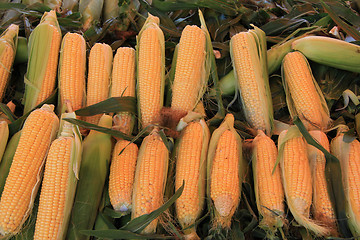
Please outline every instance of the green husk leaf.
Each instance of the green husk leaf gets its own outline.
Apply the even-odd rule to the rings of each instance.
[[[181,195],[183,191],[185,183],[183,183],[182,187],[180,187],[170,199],[159,208],[148,214],[143,215],[139,217],[133,219],[120,229],[121,230],[126,231],[130,231],[134,233],[139,233],[149,225],[152,221],[158,217],[170,207]]]
[[[75,111],[78,116],[91,116],[104,113],[131,112],[129,113],[135,114],[136,112],[136,98],[127,96],[125,97],[112,97],[100,102],[90,106]]]
[[[81,234],[80,230],[88,230],[92,229],[95,222],[106,178],[108,174],[111,154],[111,148],[112,144],[110,135],[92,130],[83,142],[82,160],[80,170],[78,184],[75,197],[73,209],[71,215],[68,229],[66,239],[78,239],[76,240],[84,239],[88,239],[86,235]],[[112,127],[112,117],[108,115],[103,115],[99,122],[99,126],[107,128]]]
[[[16,117],[6,104],[2,103],[0,103],[0,107],[1,113],[2,111],[11,122],[12,124],[16,119],[18,117]]]
[[[143,234],[134,233],[130,231],[118,229],[114,230],[110,229],[111,230],[82,230],[81,233],[90,236],[92,236],[103,239],[103,238],[118,239],[168,239],[172,239],[175,237],[171,236],[166,236],[154,234],[143,235]]]
[[[82,16],[83,30],[85,31],[89,29],[95,22],[99,21],[102,12],[103,4],[104,0],[80,0],[79,3],[79,12],[80,12]]]
[[[128,212],[118,212],[108,207],[105,207],[103,213],[103,214],[112,218],[120,218],[128,214]]]

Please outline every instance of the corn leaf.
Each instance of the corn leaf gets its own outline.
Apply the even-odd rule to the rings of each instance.
[[[109,230],[84,230],[80,231],[81,233],[85,235],[92,236],[103,239],[103,238],[118,239],[172,239],[175,237],[171,236],[155,235],[156,234],[148,235],[144,235],[135,233],[125,230],[118,229],[114,230],[113,229]]]
[[[17,117],[13,114],[7,105],[3,103],[0,103],[0,108],[1,112],[3,112],[10,121],[13,122],[15,121]]]

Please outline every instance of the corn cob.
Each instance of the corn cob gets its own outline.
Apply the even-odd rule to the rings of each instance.
[[[73,203],[78,175],[81,159],[81,136],[78,127],[71,124],[70,122],[62,122],[59,132],[61,132],[57,139],[52,142],[46,161],[43,182],[41,190],[40,198],[35,227],[34,240],[39,239],[47,239],[51,240],[58,239],[64,239]],[[63,113],[62,118],[76,118],[75,113]]]
[[[286,55],[283,60],[282,71],[283,83],[286,94],[286,100],[291,117],[298,116],[304,123],[307,129],[326,129],[330,121],[329,112],[325,99],[321,91],[312,74],[311,69],[305,57],[299,52],[291,52]]]
[[[2,120],[0,120],[0,163],[5,150],[9,135],[9,131],[8,124],[6,121]]]
[[[58,129],[59,121],[57,117],[53,112],[54,106],[45,104],[41,108],[32,112],[27,119],[22,130],[21,135],[5,185],[0,202],[0,236],[14,235],[18,232],[30,213],[37,191],[40,181],[41,170],[44,163],[45,157],[51,142],[53,140]]]
[[[128,141],[124,140],[119,140],[116,144],[113,153],[111,165],[110,169],[109,184],[109,195],[111,203],[113,207],[116,211],[125,212],[131,210],[132,201],[132,194],[134,179],[136,164],[138,153],[138,149],[137,145]]]
[[[338,130],[337,136],[331,141],[331,153],[339,159],[341,168],[344,189],[346,201],[346,214],[348,217],[348,225],[354,237],[360,236],[360,198],[359,193],[360,185],[359,176],[360,168],[359,170],[360,162],[360,142],[356,139],[350,142],[345,139],[345,132],[349,130],[347,126],[340,126]]]
[[[188,112],[193,110],[203,95],[207,81],[206,76],[205,62],[206,52],[206,43],[205,30],[202,29],[196,26],[187,25],[184,29],[182,33],[178,47],[176,62],[175,76],[172,89],[172,98],[171,107],[182,116],[186,115]]]
[[[255,193],[257,206],[259,213],[262,217],[262,219],[259,225],[267,232],[269,238],[272,238],[276,231],[283,226],[285,219],[284,212],[284,192],[281,180],[281,175],[280,168],[278,165],[273,173],[277,157],[277,149],[272,139],[264,134],[262,131],[258,131],[258,135],[254,138],[253,143],[254,145],[252,162],[253,166],[254,182]]]
[[[83,26],[82,24],[83,31],[85,31],[89,29],[96,21],[99,21],[101,15],[104,2],[104,0],[79,0],[79,12],[80,12],[82,16],[82,20]]]
[[[279,137],[279,155],[282,174],[282,178],[287,204],[295,220],[302,226],[318,235],[323,236],[329,234],[329,230],[326,228],[317,224],[309,218],[312,201],[312,181],[310,165],[308,161],[306,144],[299,131],[295,125],[287,130],[282,131]]]
[[[163,107],[164,90],[165,58],[164,36],[162,31],[159,26],[159,18],[152,16],[150,13],[140,32],[137,37],[137,61],[138,66],[137,71],[137,83],[138,109],[141,128],[144,128],[150,124],[157,122],[161,108]]]
[[[194,224],[196,220],[201,214],[203,208],[205,196],[205,185],[206,163],[207,150],[210,136],[209,130],[204,120],[191,122],[182,132],[177,144],[176,151],[176,166],[175,189],[179,189],[185,180],[185,186],[182,194],[175,203],[177,218],[183,229],[187,228]],[[186,239],[200,239],[197,235],[195,226],[184,231]]]
[[[19,29],[18,25],[12,24],[1,34],[0,39],[0,102],[1,102],[4,96],[6,87],[8,83],[9,78],[11,71],[12,66],[15,56],[18,38],[18,33]]]
[[[48,12],[45,12],[40,22],[30,35],[28,47],[29,59],[28,61],[27,72],[24,78],[25,86],[25,94],[24,113],[28,112],[51,95],[55,88],[55,82],[57,70],[58,57],[61,39],[61,32],[57,20],[55,11]]]
[[[109,165],[111,152],[111,136],[107,134],[91,130],[88,136],[84,140],[82,145],[83,147],[81,164],[79,176],[79,180],[77,186],[74,203],[69,223],[66,239],[69,240],[81,240],[90,239],[90,237],[80,233],[81,230],[91,230],[94,225],[103,191]],[[103,115],[99,122],[99,126],[107,128],[111,128],[112,124],[112,117],[108,115]]]
[[[223,122],[218,129],[215,130],[210,140],[208,154],[207,178],[209,178],[207,190],[207,194],[209,199],[210,209],[212,209],[212,216],[215,227],[230,228],[232,217],[240,201],[243,177],[244,176],[245,164],[242,157],[242,145],[240,136],[236,132],[233,126],[234,122],[234,118],[232,114],[227,114]]]
[[[86,106],[92,105],[107,99],[109,95],[109,90],[111,73],[112,61],[113,61],[112,50],[110,46],[106,44],[96,43],[92,48],[90,52],[88,72],[87,89]],[[93,116],[86,117],[86,121],[94,124],[98,124],[101,114]]]
[[[126,47],[117,48],[117,52],[114,58],[113,68],[112,73],[112,78],[111,91],[110,96],[115,97],[128,96],[135,97],[135,49]],[[121,112],[116,115],[114,121],[116,126],[118,126],[122,132],[128,135],[132,133],[134,122],[134,117],[131,113]]]
[[[59,110],[62,114],[65,110],[65,100],[69,100],[74,111],[78,110],[84,106],[85,90],[85,81],[86,59],[86,46],[85,39],[80,35],[76,33],[67,33],[64,37],[62,41],[60,56],[59,67],[59,89],[60,93]]]
[[[256,27],[254,30],[250,30],[247,32],[242,32],[235,35],[231,38],[230,45],[230,50],[235,76],[237,80],[237,87],[239,91],[242,103],[242,107],[247,121],[253,128],[264,131],[268,135],[270,135],[273,127],[273,117],[272,102],[267,71],[266,46],[265,33]]]
[[[312,146],[308,144],[307,149],[308,158],[310,162],[311,171],[313,182],[313,211],[314,219],[320,223],[328,228],[332,236],[337,236],[336,216],[330,200],[330,197],[328,193],[325,172],[325,168],[326,160],[324,154],[319,150]],[[309,132],[315,140],[316,139],[328,152],[330,149],[328,140],[326,134],[318,130],[314,130]]]
[[[340,40],[332,38],[319,36],[309,36],[297,40],[292,43],[292,49],[299,51],[303,54],[309,59],[316,62],[336,68],[354,72],[360,73],[360,58],[359,54],[360,50],[360,46]]]
[[[132,202],[132,218],[135,218],[145,214],[148,214],[160,207],[163,201],[163,196],[166,183],[168,165],[169,153],[159,134],[157,129],[154,129],[143,141],[140,148],[137,163],[135,175],[135,179]],[[154,233],[157,227],[158,219],[154,219],[141,233]]]

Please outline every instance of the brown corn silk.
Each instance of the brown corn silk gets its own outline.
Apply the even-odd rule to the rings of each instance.
[[[7,236],[16,234],[21,229],[22,225],[30,214],[39,185],[42,168],[48,150],[51,142],[55,137],[59,124],[59,120],[53,111],[55,106],[46,104],[41,107],[43,108],[33,111],[27,118],[21,133],[21,135],[5,185],[0,202],[0,236]]]
[[[305,141],[296,126],[292,126],[287,130],[282,131],[279,137],[278,143],[279,145],[279,151],[280,165],[282,173],[282,178],[287,204],[296,221],[307,229],[313,232],[317,235],[322,236],[329,234],[329,230],[310,219],[310,209],[312,202],[312,181],[310,165],[307,155],[307,146]]]
[[[179,189],[185,181],[183,193],[175,202],[175,207],[177,218],[183,229],[185,229],[193,225],[202,212],[205,198],[205,183],[207,150],[210,136],[209,130],[204,120],[202,119],[199,121],[194,121],[189,123],[182,131],[176,146],[176,165],[175,186],[175,190]],[[197,235],[195,226],[194,226],[184,231],[186,239],[200,239]]]
[[[196,26],[187,25],[184,29],[181,36],[177,52],[175,76],[172,88],[172,97],[171,108],[176,111],[179,115],[183,116],[194,109],[197,104],[202,97],[205,85],[207,81],[206,76],[205,64],[206,52],[206,43],[205,30],[202,29]]]
[[[283,85],[285,89],[287,104],[291,117],[297,116],[301,119],[308,130],[314,130],[318,129],[322,130],[326,130],[330,121],[329,111],[324,97],[317,83],[312,74],[308,61],[302,53],[296,51],[296,52],[287,53],[283,60],[282,69]]]
[[[223,122],[218,129],[215,130],[212,136],[209,144],[207,169],[208,181],[207,194],[209,198],[210,209],[212,209],[213,226],[227,229],[230,228],[232,217],[239,204],[241,196],[241,184],[243,179],[245,166],[242,156],[241,138],[236,132],[233,126],[234,122],[234,118],[232,114],[227,114]]]
[[[8,82],[10,76],[11,70],[15,56],[18,36],[19,26],[14,24],[12,24],[1,34],[0,39],[0,102],[1,102],[4,96],[5,92]]]
[[[70,101],[72,107],[74,111],[75,111],[83,107],[85,102],[85,82],[86,60],[86,45],[85,40],[80,34],[74,33],[67,33],[64,37],[62,41],[60,56],[59,67],[59,80],[58,80],[60,95],[60,102],[59,109],[60,113],[64,112],[66,107],[65,102],[66,100]]]
[[[136,80],[135,79],[135,51],[133,48],[123,47],[118,48],[114,58],[112,74],[111,92],[110,95],[112,97],[124,97],[126,96],[135,97]],[[133,129],[134,123],[134,116],[127,112],[121,112],[116,114],[114,121],[115,126],[121,131],[127,135],[131,135]]]
[[[109,96],[109,91],[111,72],[113,58],[112,51],[111,47],[107,44],[101,43],[97,43],[91,48],[89,60],[87,86],[86,107],[100,102],[106,100]],[[98,114],[98,115],[86,117],[86,121],[93,124],[98,124],[102,114]]]
[[[314,147],[308,144],[307,147],[308,158],[310,162],[311,171],[313,182],[313,199],[312,210],[315,220],[327,227],[330,231],[331,236],[338,236],[336,221],[336,217],[328,192],[325,171],[326,160],[325,156],[321,151]],[[328,151],[330,150],[329,142],[325,133],[318,130],[314,130],[309,132],[314,139]]]
[[[113,207],[117,211],[122,212],[126,212],[132,209],[132,195],[135,173],[137,157],[138,157],[138,148],[136,144],[125,140],[119,140],[116,144],[113,153],[112,160],[110,168],[109,185],[109,195],[111,203]]]
[[[165,63],[165,57],[164,36],[162,31],[159,26],[159,18],[149,15],[143,27],[137,37],[137,81],[137,97],[138,101],[139,123],[142,129],[151,124],[158,123],[160,110],[163,106]]]
[[[332,139],[330,148],[333,155],[339,159],[341,168],[344,189],[346,201],[346,213],[348,217],[348,224],[351,231],[354,236],[360,236],[360,192],[359,194],[360,184],[359,175],[360,169],[360,142],[356,139],[352,140],[346,139],[345,132],[350,129],[346,126],[340,126],[336,137]]]
[[[132,204],[132,218],[135,218],[145,214],[148,214],[161,206],[163,202],[163,196],[166,182],[168,165],[169,155],[168,149],[166,147],[159,134],[157,129],[154,129],[143,141],[140,148],[136,168]],[[150,223],[141,233],[155,233],[159,219],[157,218]]]
[[[277,229],[282,227],[284,225],[285,217],[284,212],[284,192],[281,177],[281,172],[278,164],[274,171],[278,153],[275,142],[262,131],[260,129],[257,136],[253,139],[253,155],[252,162],[253,166],[254,182],[255,193],[257,206],[259,213],[262,217],[262,219],[259,225],[267,232],[269,239],[276,233]]]

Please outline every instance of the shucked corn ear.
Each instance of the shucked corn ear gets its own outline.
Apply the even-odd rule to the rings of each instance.
[[[24,105],[24,113],[27,113],[51,95],[55,88],[55,83],[57,71],[58,58],[61,39],[61,31],[57,19],[55,11],[51,11],[49,12],[45,12],[40,22],[30,35],[29,39],[28,48],[29,58],[27,67],[27,71],[24,78],[25,86]]]
[[[69,219],[73,203],[81,160],[81,135],[78,127],[61,119],[59,134],[58,138],[53,141],[50,147],[46,162],[37,215],[35,228],[34,239],[39,239],[60,240],[65,238]],[[75,113],[64,113],[61,118],[71,118],[76,119]]]
[[[84,140],[82,146],[83,146],[82,157],[79,176],[79,180],[77,186],[74,203],[69,223],[66,239],[69,240],[79,240],[90,239],[90,237],[80,233],[80,230],[92,230],[97,215],[100,202],[109,166],[111,151],[111,136],[107,134],[91,130],[88,136]],[[107,128],[111,128],[112,124],[112,117],[108,115],[103,115],[99,122],[99,126]]]
[[[119,140],[116,144],[113,152],[111,165],[110,169],[109,184],[109,195],[111,203],[113,207],[116,211],[125,212],[131,210],[132,206],[132,195],[135,173],[137,157],[138,157],[138,148],[136,144],[125,140]]]
[[[112,79],[110,96],[115,97],[128,96],[135,97],[135,88],[136,83],[135,76],[135,51],[133,48],[125,47],[118,48],[116,53],[114,59],[112,74]],[[131,135],[134,125],[134,117],[132,114],[125,112],[119,112],[114,118],[114,125],[118,127],[120,131],[124,132],[126,134]]]
[[[329,111],[324,97],[319,86],[313,76],[308,62],[303,54],[299,52],[291,52],[284,57],[282,65],[282,80],[286,95],[286,101],[291,117],[298,116],[304,123],[307,129],[319,129],[326,130],[330,121]]]
[[[276,163],[278,151],[274,142],[271,138],[265,135],[263,131],[258,131],[258,135],[253,139],[253,154],[252,161],[254,180],[254,188],[257,206],[259,213],[262,217],[260,225],[267,233],[269,238],[273,237],[277,230],[277,228],[281,228],[284,224],[285,219],[284,212],[285,214],[284,205],[284,192],[281,177],[280,166],[276,166],[275,172],[273,171]]]
[[[29,115],[21,131],[21,135],[5,185],[0,202],[0,236],[14,235],[20,230],[22,225],[30,214],[40,182],[41,172],[50,143],[55,138],[59,123],[57,116],[53,113],[54,106],[45,104],[41,108],[34,111]]]
[[[163,202],[163,196],[165,188],[167,176],[169,153],[156,128],[143,140],[140,148],[136,168],[132,202],[132,218],[135,218],[145,214],[148,214],[161,206]],[[143,233],[154,233],[157,227],[158,219],[154,219],[143,231]]]
[[[2,34],[0,37],[0,102],[1,102],[4,96],[6,88],[8,82],[16,52],[18,37],[19,26],[14,24],[11,24]]]
[[[84,106],[85,98],[85,82],[86,60],[86,45],[85,40],[80,34],[74,33],[68,33],[63,37],[61,48],[60,55],[58,79],[59,91],[59,99],[60,97],[59,106],[59,110],[62,114],[65,110],[65,100],[69,100],[74,111],[78,110]]]
[[[172,98],[171,107],[176,112],[182,116],[184,116],[190,111],[194,110],[196,104],[200,101],[205,90],[209,74],[209,68],[210,66],[206,60],[207,56],[206,35],[207,30],[204,26],[200,27],[187,25],[183,31],[178,46],[175,70],[175,76],[172,88]]]
[[[150,124],[157,123],[160,111],[163,106],[165,78],[165,45],[163,33],[159,26],[159,18],[149,14],[147,19],[137,37],[136,55],[137,57],[137,92],[139,123],[142,129]]]
[[[328,37],[316,36],[309,36],[297,40],[292,43],[292,49],[302,52],[307,58],[318,63],[345,70],[360,73],[360,46],[355,44],[350,43],[340,40]]]
[[[91,49],[89,59],[88,75],[87,84],[87,89],[86,106],[92,105],[107,99],[109,95],[109,88],[110,84],[111,72],[113,58],[112,51],[111,47],[107,44],[101,43],[96,43]],[[86,117],[86,121],[94,124],[98,124],[101,114],[98,115]]]
[[[326,179],[325,172],[325,168],[326,160],[324,155],[321,151],[314,147],[308,144],[307,149],[308,158],[310,162],[311,171],[313,182],[313,201],[312,210],[315,220],[325,226],[330,230],[331,236],[336,236],[338,235],[337,231],[336,218],[334,210],[328,192]],[[330,151],[329,142],[325,133],[318,130],[314,130],[309,132],[314,139],[320,144],[328,151]]]
[[[282,131],[279,136],[278,144],[279,148],[279,153],[280,165],[282,173],[282,178],[287,204],[295,220],[302,226],[318,235],[324,236],[328,234],[329,230],[325,227],[319,225],[310,219],[310,209],[312,202],[312,181],[310,165],[307,155],[307,146],[300,132],[296,126],[292,126],[287,130]]]
[[[199,121],[195,121],[188,124],[186,128],[182,130],[181,134],[176,143],[176,165],[175,190],[179,189],[182,185],[184,180],[185,184],[182,195],[177,199],[175,203],[177,219],[184,230],[185,235],[189,236],[189,239],[200,239],[197,235],[195,225],[189,229],[185,229],[192,225],[193,225],[202,212],[205,198],[206,161],[208,145],[210,137],[210,133],[205,121],[202,119]]]
[[[234,118],[232,114],[227,114],[222,124],[213,133],[210,140],[208,152],[207,167],[207,180],[208,178],[207,194],[209,201],[209,206],[213,219],[214,227],[226,228],[230,228],[232,217],[239,204],[241,196],[242,183],[244,176],[246,166],[242,156],[242,141],[233,126],[234,124]]]
[[[230,45],[231,58],[233,63],[234,73],[237,80],[237,88],[239,91],[241,99],[243,111],[248,122],[255,129],[264,131],[268,135],[270,136],[273,128],[273,115],[272,100],[269,85],[267,65],[266,39],[265,34],[261,29],[254,26],[254,29],[247,32],[241,32],[235,35],[231,38]]]
[[[346,138],[344,134],[349,129],[345,126],[342,127],[338,128],[338,132],[336,137],[332,139],[330,148],[333,155],[339,159],[341,168],[344,189],[346,201],[346,214],[348,218],[348,224],[353,236],[360,236],[360,180],[359,181],[360,174],[360,142],[356,139],[350,142]]]

